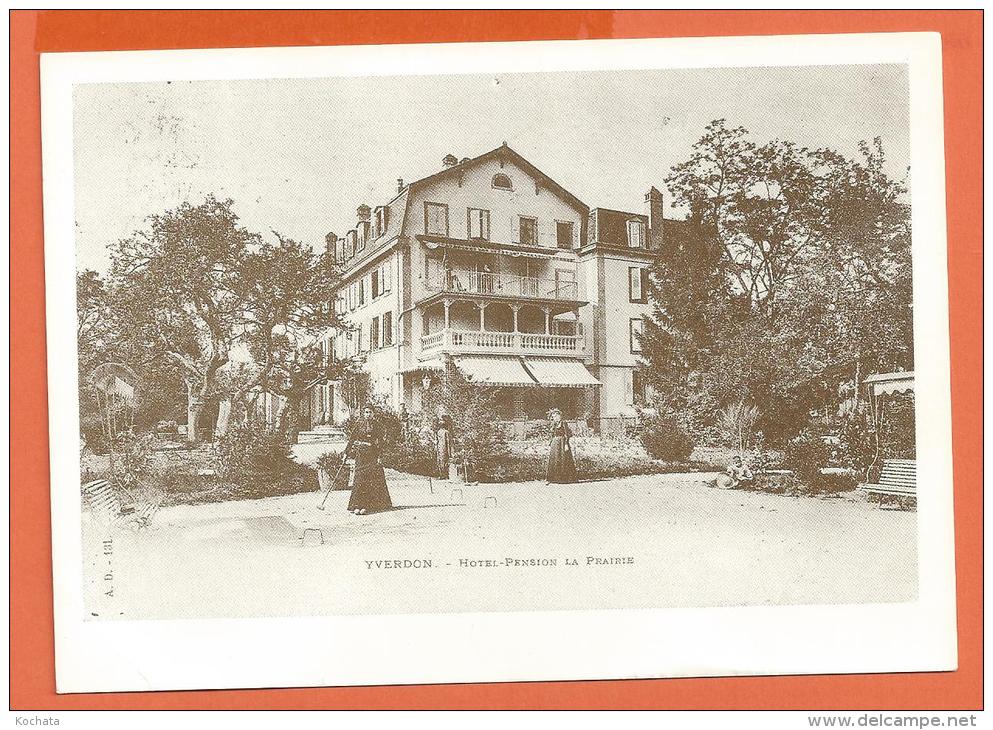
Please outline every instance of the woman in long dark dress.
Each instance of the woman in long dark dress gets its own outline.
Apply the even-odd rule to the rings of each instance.
[[[551,483],[572,483],[576,481],[577,475],[573,452],[571,446],[571,431],[563,419],[561,411],[554,409],[549,413],[552,422],[549,455],[547,465],[546,482]]]
[[[436,421],[436,466],[439,479],[446,480],[450,477],[449,469],[453,448],[453,423],[451,418],[446,414],[442,414]]]
[[[375,422],[373,410],[369,405],[363,409],[362,416],[353,426],[345,452],[354,459],[354,474],[353,485],[347,511],[360,515],[369,514],[388,510],[392,508],[391,498],[386,483],[384,470],[380,463],[381,441],[381,431],[379,425]]]

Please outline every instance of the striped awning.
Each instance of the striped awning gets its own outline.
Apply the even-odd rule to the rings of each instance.
[[[908,372],[901,372],[877,374],[867,377],[863,382],[870,387],[874,396],[886,394],[909,392],[914,392],[915,379],[913,370]]]
[[[524,361],[526,368],[540,385],[555,387],[591,387],[603,385],[602,383],[592,375],[583,363],[573,359],[563,358],[535,358],[527,357]]]
[[[444,363],[439,359],[435,358],[420,362],[406,368],[402,371],[404,374],[421,372],[443,372],[445,369]]]
[[[442,237],[417,236],[430,250],[440,247],[451,250],[465,251],[476,254],[485,253],[517,257],[543,259],[549,259],[557,257],[560,249],[550,248],[546,251],[540,250],[542,247],[527,247],[514,244],[495,244],[481,241],[461,242],[457,239],[446,239]]]
[[[537,383],[526,370],[519,357],[503,356],[466,355],[455,357],[455,363],[458,368],[471,382],[482,385],[497,386],[533,386]]]

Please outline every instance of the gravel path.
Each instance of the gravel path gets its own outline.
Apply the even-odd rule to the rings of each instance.
[[[191,618],[462,611],[719,606],[910,601],[916,597],[916,513],[876,508],[857,499],[794,498],[761,493],[717,490],[704,486],[709,474],[667,474],[550,487],[539,482],[466,486],[389,473],[395,511],[358,518],[345,512],[348,492],[331,492],[324,512],[315,508],[322,495],[311,493],[259,500],[163,508],[148,531],[113,533],[113,597],[105,596],[104,527],[84,518],[84,556],[87,562],[87,608],[98,618]]]

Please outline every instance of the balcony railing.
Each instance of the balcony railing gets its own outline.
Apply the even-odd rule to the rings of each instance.
[[[578,297],[577,282],[509,274],[452,269],[447,271],[430,271],[427,278],[427,288],[432,291],[462,292],[530,298],[557,299],[576,301]]]
[[[421,337],[421,352],[427,354],[436,351],[484,353],[511,353],[583,355],[585,342],[583,335],[539,334],[512,332],[494,332],[450,329],[445,329]]]

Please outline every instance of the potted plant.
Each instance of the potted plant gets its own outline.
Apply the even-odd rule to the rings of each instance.
[[[321,491],[326,491],[338,488],[347,488],[348,483],[347,472],[341,469],[343,462],[344,455],[332,452],[328,452],[321,455],[317,460],[316,465],[319,485]],[[344,486],[338,487],[335,482],[341,483],[341,475],[344,475]],[[336,481],[336,476],[339,477]]]

